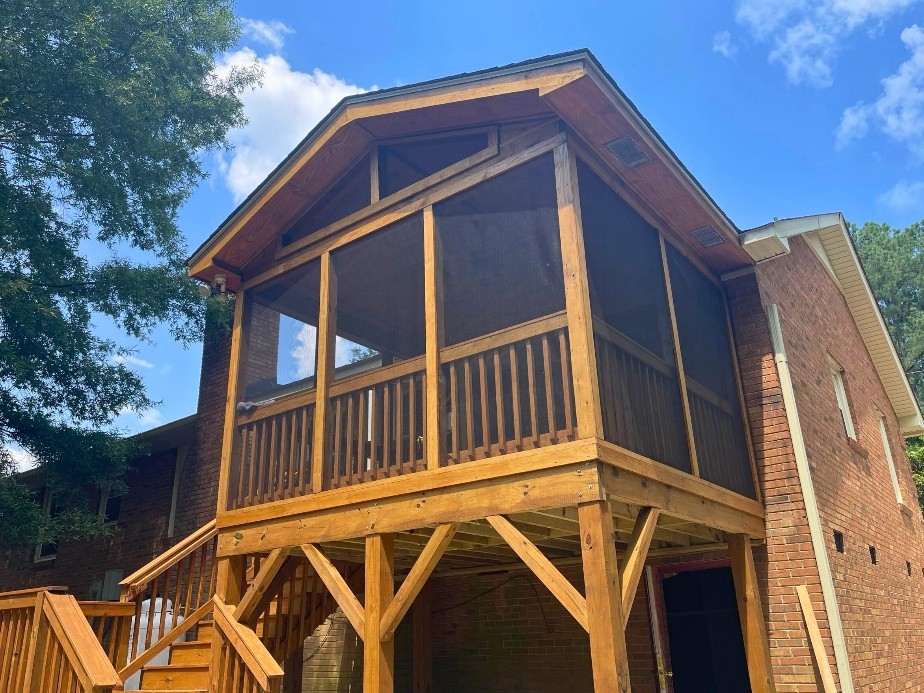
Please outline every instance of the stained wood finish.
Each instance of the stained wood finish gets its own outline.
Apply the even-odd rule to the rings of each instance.
[[[394,598],[394,535],[386,535],[373,535],[366,538],[365,582],[365,631],[364,646],[363,689],[364,693],[394,693],[394,639],[383,640],[381,630],[382,618]]]
[[[581,550],[586,593],[587,609],[594,688],[598,693],[609,692],[629,693],[631,689],[624,631],[624,619],[619,581],[619,571],[613,534],[613,521],[606,501],[589,502],[578,505],[581,539]]]
[[[815,615],[814,607],[806,585],[800,585],[796,588],[802,612],[814,659],[822,681],[822,687],[823,693],[836,693],[837,690],[831,666],[820,630]]]
[[[97,639],[111,662],[116,669],[123,667],[127,661],[132,618],[135,614],[135,608],[133,604],[129,603],[98,601],[81,601],[79,605]]]
[[[212,599],[215,627],[215,637],[220,646],[218,659],[214,660],[210,668],[211,680],[210,688],[223,693],[280,693],[283,672],[275,660],[254,632],[238,623],[234,618],[232,609],[217,596]]]
[[[761,603],[752,549],[749,536],[745,534],[729,534],[727,539],[736,594],[751,688],[754,693],[772,693],[776,690],[770,666],[769,645]]]
[[[639,512],[628,546],[620,577],[624,626],[628,625],[631,609],[639,583],[643,573],[645,564],[660,514],[658,509],[648,507]]]

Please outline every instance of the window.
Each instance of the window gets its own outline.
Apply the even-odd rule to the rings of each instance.
[[[880,413],[878,417],[878,421],[885,459],[887,463],[897,502],[903,504],[903,498],[892,453],[889,442],[887,429],[885,423],[885,419],[884,415]]]
[[[836,551],[840,553],[844,553],[845,551],[844,537],[843,533],[837,530],[833,531],[834,540]]]
[[[113,524],[118,522],[121,508],[122,496],[120,492],[113,491],[112,487],[107,487],[100,490],[100,500],[98,510],[98,519],[101,524]]]
[[[62,513],[64,509],[63,499],[46,487],[41,491],[43,511],[52,519],[56,517]],[[58,542],[40,542],[36,547],[34,558],[35,562],[51,561],[57,557]]]
[[[379,197],[384,198],[481,151],[488,147],[489,139],[487,132],[475,132],[413,140],[380,146],[378,152]]]
[[[851,439],[856,440],[856,435],[849,407],[844,381],[844,370],[832,362],[831,367],[831,371],[836,399],[845,433]]]

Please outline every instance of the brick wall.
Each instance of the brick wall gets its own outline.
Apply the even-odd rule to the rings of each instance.
[[[117,529],[111,536],[88,542],[60,541],[55,559],[38,563],[34,562],[35,546],[8,548],[3,554],[0,575],[0,592],[32,586],[55,585],[67,586],[74,595],[81,599],[89,599],[91,585],[102,580],[106,570],[122,569],[125,576],[164,550],[171,542],[166,536],[175,466],[176,450],[168,450],[139,461],[136,467],[125,476],[129,491],[122,499]],[[88,493],[93,508],[98,501],[98,494]]]
[[[919,635],[924,629],[924,605],[918,597],[924,587],[924,528],[899,427],[885,392],[840,292],[802,238],[791,239],[792,254],[760,265],[758,275],[764,305],[775,302],[778,306],[828,553],[843,622],[852,671],[857,690],[899,690],[920,686],[924,668],[924,646]],[[849,440],[844,433],[830,375],[829,356],[845,369],[844,379],[858,441]],[[896,500],[878,428],[878,411],[884,414],[902,491],[910,507],[900,507]],[[773,513],[790,511],[799,522],[789,531],[801,535],[801,508],[786,488],[768,495],[768,508],[775,501]],[[781,551],[770,550],[771,573],[778,581],[781,561],[805,554],[805,579],[811,578],[810,551],[798,543]],[[781,466],[779,479],[767,465],[764,483],[789,485],[790,472]],[[833,530],[844,532],[845,553],[834,550]],[[879,564],[872,565],[868,547],[875,546]],[[781,594],[771,583],[771,608]],[[906,560],[912,564],[911,577],[906,573]],[[799,574],[794,568],[788,576],[795,577]],[[821,609],[820,595],[815,600]]]

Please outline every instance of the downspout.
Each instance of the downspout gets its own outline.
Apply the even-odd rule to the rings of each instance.
[[[813,550],[818,568],[824,604],[832,639],[836,665],[842,693],[854,693],[854,688],[832,574],[828,557],[800,421],[790,372],[784,344],[777,305],[771,304],[765,308],[770,330],[775,363],[777,367],[785,410],[809,526]]]

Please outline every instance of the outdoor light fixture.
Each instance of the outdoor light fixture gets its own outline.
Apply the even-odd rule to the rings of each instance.
[[[212,283],[205,284],[201,284],[198,288],[199,293],[205,298],[213,296],[218,300],[225,302],[229,300],[230,295],[227,291],[226,284],[226,276],[223,274],[216,274]]]

